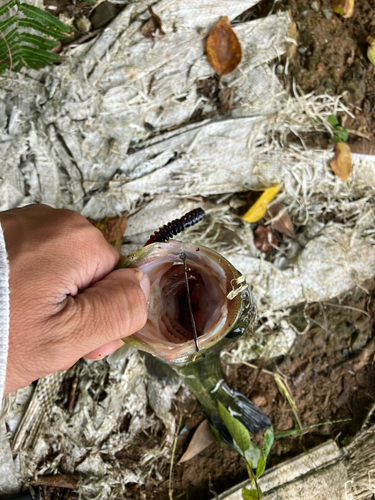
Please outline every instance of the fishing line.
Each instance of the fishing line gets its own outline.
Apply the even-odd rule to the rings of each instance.
[[[191,301],[190,296],[188,280],[186,261],[186,254],[182,252],[179,256],[183,263],[184,268],[185,286],[186,284],[187,297],[189,312],[192,326],[193,330],[194,338],[196,349],[197,352],[199,352],[198,338],[197,333],[196,326],[193,314]]]

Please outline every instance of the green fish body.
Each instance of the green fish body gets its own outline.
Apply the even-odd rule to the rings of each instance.
[[[231,389],[225,381],[220,364],[220,352],[231,347],[240,337],[251,330],[256,315],[256,311],[250,291],[243,277],[226,259],[216,252],[205,247],[193,245],[170,239],[167,243],[153,243],[135,252],[121,261],[119,267],[136,267],[142,269],[149,276],[151,286],[148,301],[148,319],[145,327],[123,341],[155,357],[153,361],[148,357],[145,364],[155,373],[155,364],[166,363],[174,370],[196,397],[203,407],[210,421],[224,441],[230,444],[231,438],[218,412],[218,400],[254,434],[272,425],[265,414],[253,403],[241,394]],[[182,255],[186,256],[186,262],[190,301],[198,338],[199,352],[196,349],[191,318],[189,314],[188,300]]]

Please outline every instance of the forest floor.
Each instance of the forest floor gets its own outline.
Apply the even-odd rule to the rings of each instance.
[[[307,325],[307,317],[311,327],[304,335],[298,336],[288,356],[270,360],[260,358],[255,362],[259,370],[240,364],[227,364],[223,358],[223,366],[230,385],[255,402],[271,419],[276,434],[297,430],[297,424],[290,406],[280,393],[272,376],[263,373],[260,369],[265,369],[284,376],[290,388],[302,426],[305,430],[276,440],[271,452],[267,466],[272,466],[289,459],[329,439],[334,439],[342,446],[346,445],[359,430],[375,400],[375,388],[373,322],[375,315],[375,280],[371,280],[339,297],[323,303],[302,304],[291,311],[290,321],[302,332]],[[352,152],[375,154],[375,67],[368,61],[366,38],[375,32],[374,0],[356,0],[353,16],[347,20],[331,12],[330,0],[285,0],[275,4],[272,11],[288,9],[296,25],[298,43],[285,74],[286,59],[282,58],[277,63],[276,72],[284,85],[292,92],[292,81],[303,93],[338,95],[347,92],[342,98],[356,118],[344,116],[340,124],[349,130],[349,144]],[[206,500],[247,478],[246,466],[237,452],[215,443],[189,461],[173,468],[172,481],[175,500]],[[84,1],[62,0],[45,0],[46,10],[54,15],[63,14],[76,20],[87,15],[91,22],[88,34],[77,35],[83,42],[98,31],[118,13],[119,8],[106,1],[90,14],[93,4]],[[185,450],[196,428],[205,417],[202,409],[194,398],[186,400],[177,397],[177,405],[174,410],[176,418],[181,421],[175,456],[177,462]],[[129,485],[127,498],[168,500],[169,461],[160,469],[164,480],[153,479],[154,486]],[[147,437],[117,457],[125,466],[139,459],[143,449],[152,445]],[[264,0],[239,17],[239,22],[267,16],[273,6],[274,0]],[[307,143],[329,148],[331,144],[325,135],[316,133],[310,136]],[[67,491],[51,489],[45,496],[49,498],[67,498]]]

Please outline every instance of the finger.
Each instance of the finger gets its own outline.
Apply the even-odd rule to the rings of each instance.
[[[146,298],[149,292],[149,279],[140,269],[120,269],[112,272],[96,283],[79,294],[75,298],[68,301],[67,305],[61,313],[63,322],[68,322],[67,329],[69,329],[69,342],[74,342],[80,352],[84,355],[111,342],[125,337],[134,333],[143,327],[147,319],[147,311]]]
[[[93,261],[96,261],[96,268],[94,271],[92,279],[91,284],[93,284],[100,280],[109,273],[113,271],[118,262],[122,255],[111,245],[105,240],[104,236],[100,233],[99,237],[101,241],[93,248],[95,248],[93,257]]]
[[[103,346],[96,349],[92,351],[85,356],[85,358],[94,360],[98,360],[116,351],[116,350],[124,345],[124,342],[121,340],[115,340],[109,343],[108,343]]]

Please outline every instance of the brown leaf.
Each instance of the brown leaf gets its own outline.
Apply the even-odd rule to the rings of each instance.
[[[49,486],[63,488],[74,489],[78,489],[78,483],[81,478],[80,476],[69,474],[59,474],[61,475],[39,476],[36,480],[30,481],[30,485],[41,486]]]
[[[217,79],[213,77],[209,77],[209,78],[197,81],[197,93],[198,95],[206,98],[207,99],[212,99],[217,91],[218,89],[218,84]]]
[[[292,221],[284,205],[280,203],[279,203],[267,208],[268,219],[273,219],[277,217],[281,213],[279,217],[271,223],[273,229],[294,239],[295,239],[295,235],[294,228]]]
[[[123,235],[125,231],[127,223],[126,216],[124,215],[120,217],[107,217],[102,221],[96,221],[92,219],[88,218],[87,220],[101,231],[106,241],[116,248],[117,250],[121,249],[123,239]]]
[[[344,142],[338,142],[336,145],[335,156],[330,165],[335,174],[339,177],[344,181],[347,181],[349,177],[352,170],[352,160],[350,147]]]
[[[154,40],[155,37],[156,35],[158,31],[159,35],[164,35],[165,33],[162,28],[162,23],[160,17],[155,14],[151,6],[149,6],[148,9],[151,15],[151,18],[143,25],[141,29],[141,34],[145,37]]]
[[[178,463],[182,463],[191,459],[202,451],[215,441],[210,431],[208,420],[206,419],[199,425],[194,434],[185,452],[182,456]]]
[[[254,242],[256,247],[261,251],[265,253],[271,251],[278,246],[279,241],[277,237],[272,230],[271,226],[263,226],[259,225],[254,233]]]
[[[234,96],[234,89],[230,88],[224,88],[219,91],[219,92],[218,96],[222,112],[225,114],[228,113],[233,106]]]
[[[220,76],[229,74],[235,70],[241,61],[242,57],[242,50],[241,45],[226,16],[221,19],[214,27],[208,35],[206,46],[207,57],[209,62],[214,69]]]

